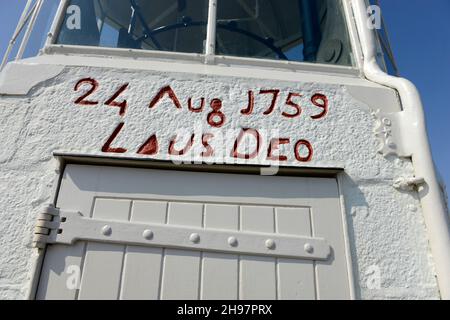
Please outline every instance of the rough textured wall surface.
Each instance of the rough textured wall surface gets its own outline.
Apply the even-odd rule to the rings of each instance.
[[[156,72],[66,67],[61,74],[34,87],[27,96],[0,96],[0,103],[0,195],[0,299],[24,298],[32,276],[32,264],[36,254],[31,245],[34,220],[40,206],[53,201],[55,186],[59,174],[57,162],[51,154],[55,151],[102,154],[102,147],[115,128],[123,121],[123,127],[110,146],[127,148],[126,156],[166,159],[171,137],[176,133],[210,132],[220,136],[219,130],[229,130],[236,133],[242,127],[258,128],[264,137],[261,148],[262,157],[237,162],[266,164],[267,137],[288,137],[294,142],[303,139],[310,142],[315,151],[310,162],[299,162],[295,157],[292,145],[279,147],[289,157],[283,166],[344,167],[346,172],[340,177],[345,206],[357,298],[435,299],[439,297],[426,231],[419,202],[415,192],[401,192],[393,188],[393,180],[401,176],[411,176],[413,168],[409,160],[402,160],[392,156],[386,158],[377,152],[377,142],[373,133],[374,120],[369,106],[354,99],[344,86],[205,76]],[[99,84],[98,89],[86,99],[98,101],[99,105],[78,105],[73,103],[90,85],[81,86],[78,92],[73,91],[76,84],[82,78],[94,78]],[[221,99],[226,120],[221,128],[214,128],[207,124],[207,116],[211,109],[208,102],[215,97]],[[297,92],[302,94],[298,101],[305,107],[300,117],[291,119],[281,116],[282,110],[294,114],[295,108],[284,105],[288,92]],[[158,91],[166,85],[171,85],[183,108],[177,108],[166,95],[152,110],[148,105]],[[317,120],[310,118],[322,110],[311,104],[310,97],[317,92],[327,95],[330,110],[326,116]],[[139,148],[153,133],[157,134],[160,152],[152,156],[136,154]],[[119,113],[120,108],[103,105],[124,83],[129,83],[128,87],[117,99],[118,103],[127,99],[128,107],[123,117]],[[270,105],[271,95],[257,95],[260,89],[280,89],[279,101],[273,113],[267,116],[261,115]],[[253,115],[243,116],[240,111],[247,105],[249,89],[255,91],[255,109]],[[196,106],[202,97],[206,98],[205,111],[197,113],[188,112],[187,100],[190,96]],[[192,148],[196,157],[203,151],[202,141],[197,137]],[[211,146],[218,151],[222,145],[232,148],[232,143],[211,140]],[[224,162],[236,162],[226,149]],[[380,274],[379,284],[373,277]],[[184,146],[186,139],[175,146]]]

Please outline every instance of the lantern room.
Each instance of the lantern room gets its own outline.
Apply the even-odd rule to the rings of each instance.
[[[303,62],[310,62],[351,65],[350,46],[341,5],[332,1],[288,1],[262,1],[258,0],[246,1],[215,1],[211,3],[206,0],[188,1],[89,1],[76,0],[70,2],[62,27],[56,39],[57,44],[133,49],[214,55],[218,55]]]

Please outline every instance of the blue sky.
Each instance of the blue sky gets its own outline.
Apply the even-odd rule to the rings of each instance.
[[[380,0],[382,10],[388,29],[393,50],[402,76],[407,78],[416,84],[421,93],[424,104],[431,144],[435,161],[448,186],[450,186],[450,150],[449,146],[450,108],[450,79],[450,0]],[[22,9],[26,0],[0,0],[0,19],[2,27],[0,31],[0,53],[3,55],[10,37],[14,30]]]
[[[391,43],[400,71],[400,75],[412,81],[418,88],[421,94],[424,105],[429,135],[435,162],[447,185],[449,191],[450,185],[450,100],[447,96],[450,92],[450,0],[381,0],[380,2],[389,33]]]
[[[26,1],[24,0],[13,1],[9,0],[0,0],[0,18],[2,22],[0,32],[0,53],[2,58],[8,44],[8,42],[15,29],[23,7]]]

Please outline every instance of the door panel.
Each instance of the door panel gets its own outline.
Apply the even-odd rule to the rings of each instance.
[[[240,297],[243,299],[276,299],[276,263],[275,258],[244,255],[240,258]],[[258,231],[270,233],[275,232],[274,219],[274,209],[271,207],[241,206],[241,231]]]
[[[330,299],[349,299],[348,269],[345,251],[342,217],[336,180],[329,178],[307,178],[188,172],[75,165],[68,165],[65,170],[56,206],[62,210],[80,211],[84,216],[103,220],[151,223],[219,230],[227,230],[324,238],[330,245],[332,254],[326,261],[233,253],[109,243],[79,241],[72,245],[48,245],[36,297],[40,299]],[[276,242],[272,248],[267,248],[276,252]]]
[[[278,258],[277,264],[278,268],[278,298],[285,300],[293,300],[297,299],[306,300],[312,300],[316,298],[315,287],[314,262],[310,260],[299,261],[294,259]],[[308,235],[312,237],[310,211],[308,208],[276,208],[276,228],[278,233],[297,235]]]
[[[197,251],[191,251],[172,249],[166,249],[164,257],[162,282],[161,295],[162,299],[197,299],[199,294],[198,290],[199,284],[201,256],[201,252]],[[168,224],[191,226],[198,227],[202,227],[203,209],[203,205],[199,203],[169,203]]]
[[[126,246],[118,244],[113,244],[90,242],[87,244],[82,271],[81,286],[78,297],[80,299],[117,299],[119,294],[124,253]],[[96,199],[92,218],[110,220],[127,221],[129,216],[131,201],[127,200],[107,199]]]
[[[122,287],[120,299],[150,299],[154,300],[159,298],[159,292],[161,273],[161,266],[163,259],[163,248],[154,248],[130,245],[126,248],[123,269]],[[131,221],[135,222],[151,222],[164,224],[166,222],[167,202],[149,201],[132,201]]]
[[[238,282],[239,260],[239,256],[230,254],[208,252],[204,252],[202,262],[201,299],[226,300],[233,300],[238,299]],[[206,204],[204,215],[204,227],[208,228],[228,230],[239,230],[239,205],[228,205]],[[218,270],[220,270],[220,276],[218,276]]]

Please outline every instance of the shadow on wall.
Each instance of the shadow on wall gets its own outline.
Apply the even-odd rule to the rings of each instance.
[[[100,190],[104,193],[138,194],[145,190],[156,195],[171,196],[214,196],[219,193],[222,198],[233,198],[242,196],[242,190],[245,190],[245,196],[253,198],[263,198],[276,192],[276,197],[283,199],[308,199],[313,196],[323,198],[335,197],[336,187],[325,187],[321,184],[320,195],[311,194],[312,190],[298,183],[299,177],[250,175],[253,179],[240,179],[238,188],[236,182],[236,175],[243,177],[243,174],[228,173],[226,174],[205,172],[207,176],[191,171],[187,171],[152,169],[153,174],[152,178],[143,173],[147,169],[139,169],[123,167],[91,166],[83,166],[81,167],[72,167],[70,173],[64,172],[63,179],[70,179],[81,190],[95,192]],[[190,186],[195,186],[195,188],[174,188],[174,182],[180,179],[188,181]],[[281,192],[273,189],[272,180],[276,180],[285,186]],[[321,178],[312,178],[304,177],[305,181],[312,183]],[[132,185],[123,186],[124,181],[133,181]],[[254,188],[255,179],[259,181],[258,189]]]
[[[340,184],[342,188],[341,192],[345,200],[345,218],[347,222],[347,228],[352,264],[353,274],[355,285],[355,299],[362,299],[361,286],[364,276],[359,268],[354,225],[354,218],[358,215],[368,216],[369,207],[364,194],[350,176],[344,172],[339,175]]]

